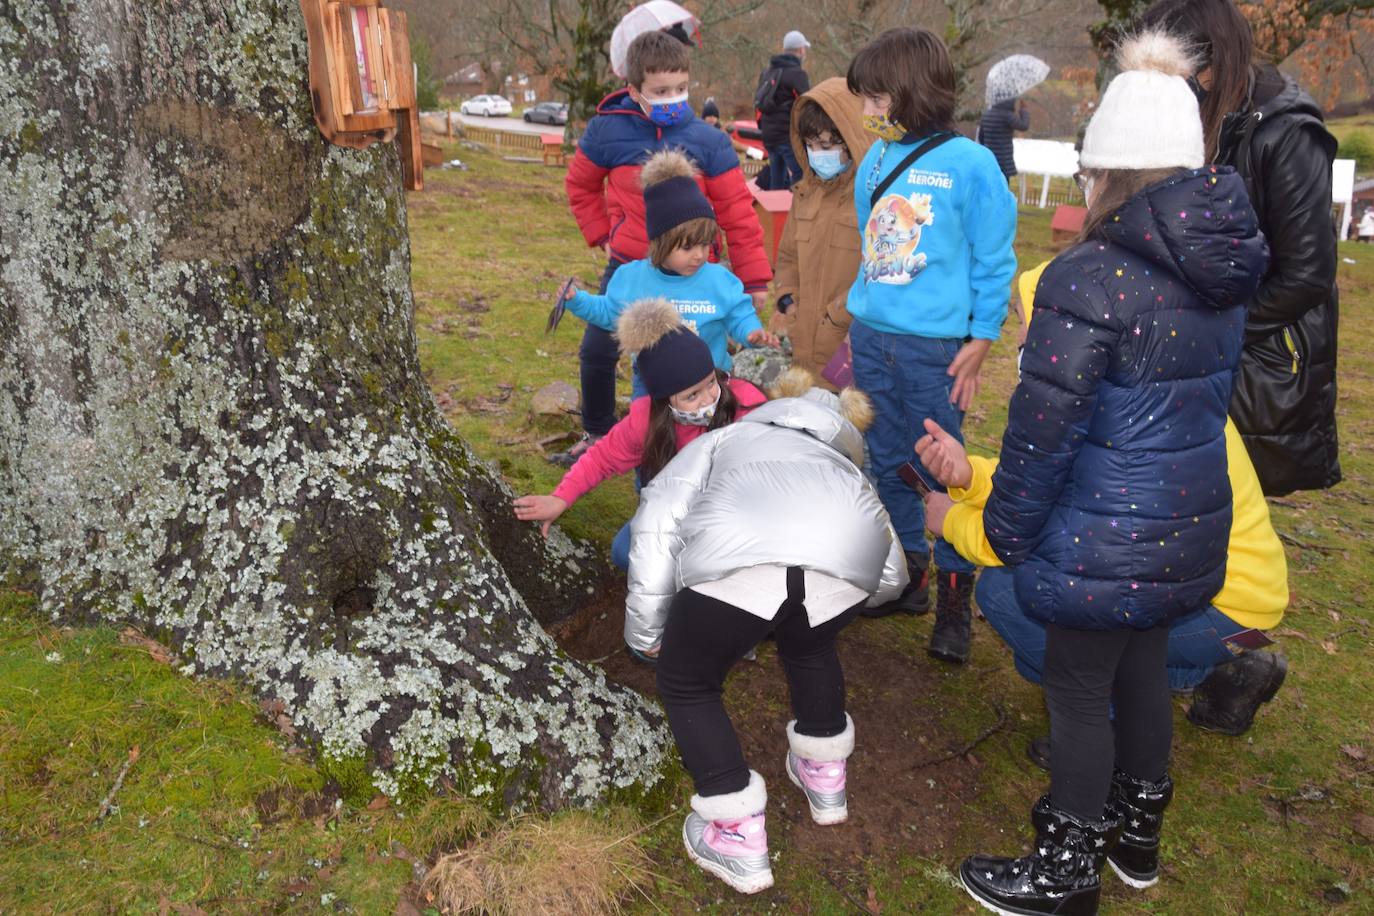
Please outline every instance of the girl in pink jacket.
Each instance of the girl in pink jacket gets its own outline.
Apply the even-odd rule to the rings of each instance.
[[[665,299],[648,299],[631,304],[618,319],[617,335],[623,350],[638,354],[635,366],[649,394],[632,401],[628,414],[579,458],[550,495],[524,495],[513,502],[518,519],[542,522],[541,530],[546,537],[551,524],[577,499],[611,477],[638,469],[640,484],[648,483],[678,452],[705,432],[730,424],[766,401],[766,396],[749,382],[735,378],[716,368],[707,344],[683,324],[676,308]],[[630,526],[627,522],[612,541],[612,561],[623,570],[628,568]]]

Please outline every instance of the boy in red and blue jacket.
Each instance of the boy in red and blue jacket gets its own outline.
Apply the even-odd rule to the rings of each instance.
[[[628,87],[605,98],[588,124],[564,181],[571,209],[589,246],[604,248],[609,259],[598,290],[604,294],[611,276],[621,264],[646,258],[649,244],[640,171],[646,160],[657,151],[674,148],[684,153],[699,169],[698,182],[713,208],[728,245],[730,266],[759,309],[764,305],[772,272],[764,249],[762,229],[753,208],[753,201],[728,135],[695,117],[687,101],[689,58],[686,46],[666,32],[650,32],[638,37],[627,52]],[[615,369],[620,350],[610,333],[589,323],[580,347],[583,439],[553,460],[568,467],[615,423]]]

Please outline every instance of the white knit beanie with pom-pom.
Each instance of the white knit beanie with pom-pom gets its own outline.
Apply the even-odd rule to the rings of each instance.
[[[1087,169],[1115,169],[1200,168],[1204,163],[1204,142],[1197,100],[1185,80],[1199,69],[1199,59],[1183,40],[1161,29],[1139,33],[1123,41],[1116,54],[1120,73],[1110,82],[1087,128],[1080,156],[1080,166]]]

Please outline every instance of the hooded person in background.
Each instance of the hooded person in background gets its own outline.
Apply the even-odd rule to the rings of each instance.
[[[849,91],[843,77],[826,80],[803,95],[793,108],[791,144],[801,164],[802,179],[794,185],[791,208],[778,249],[775,284],[777,314],[772,323],[775,330],[784,330],[792,341],[794,362],[819,376],[848,332],[851,319],[846,307],[847,295],[860,266],[859,233],[854,202],[855,164],[863,159],[875,137],[862,127],[862,99]],[[831,388],[830,382],[822,380],[817,383]]]

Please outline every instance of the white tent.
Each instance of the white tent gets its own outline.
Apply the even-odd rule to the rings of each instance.
[[[1054,177],[1072,177],[1078,170],[1078,155],[1073,143],[1058,141],[1013,138],[1014,161],[1019,175],[1044,176],[1039,204],[1041,208],[1047,207],[1050,181]]]

